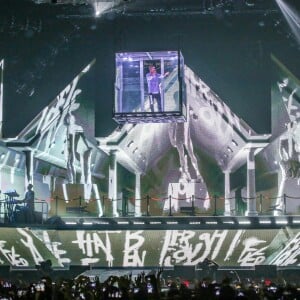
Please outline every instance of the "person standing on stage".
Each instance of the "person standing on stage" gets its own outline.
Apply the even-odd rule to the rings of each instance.
[[[35,195],[33,190],[33,186],[32,184],[28,184],[26,193],[23,200],[18,200],[15,202],[20,203],[15,206],[15,211],[17,214],[22,213],[22,217],[23,215],[25,219],[24,221],[27,223],[34,223],[35,221],[34,205]],[[18,205],[21,204],[23,205]]]
[[[148,91],[150,102],[150,106],[151,112],[154,112],[154,100],[156,101],[158,109],[158,113],[162,111],[161,92],[161,80],[168,75],[169,75],[169,72],[167,72],[163,75],[157,73],[156,67],[153,65],[149,67],[149,73],[146,74],[146,76],[148,87]]]
[[[26,220],[28,223],[32,223],[35,221],[34,210],[34,203],[35,195],[33,190],[33,186],[32,184],[28,184],[24,199],[23,200],[24,204],[24,209],[26,213]]]

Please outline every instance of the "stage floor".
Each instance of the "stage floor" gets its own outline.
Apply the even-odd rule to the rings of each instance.
[[[92,228],[104,230],[113,230],[136,229],[142,230],[163,229],[246,229],[250,228],[265,229],[270,228],[276,229],[288,226],[294,228],[300,228],[300,215],[288,215],[280,216],[260,215],[256,217],[234,216],[168,216],[154,217],[150,216],[134,217],[103,217],[99,218],[74,216],[60,218],[55,216],[44,222],[43,226],[56,225],[59,230],[60,226],[64,230],[66,227],[74,229],[79,228]]]

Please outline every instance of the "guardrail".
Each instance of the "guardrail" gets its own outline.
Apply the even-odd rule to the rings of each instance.
[[[245,215],[248,200],[256,200],[257,211],[259,215],[270,215],[276,212],[283,215],[287,214],[287,208],[292,201],[294,206],[300,207],[300,197],[293,197],[285,194],[280,197],[269,197],[261,194],[254,198],[238,197],[225,198],[217,195],[203,198],[193,196],[185,198],[177,198],[170,196],[162,196],[156,197],[148,195],[144,196],[139,199],[131,197],[126,197],[115,199],[109,199],[106,195],[102,195],[100,199],[94,199],[90,200],[79,197],[67,201],[57,196],[52,200],[53,204],[55,215],[61,215],[58,208],[60,201],[64,201],[69,205],[66,208],[66,213],[81,216],[86,216],[89,214],[95,214],[95,211],[91,212],[88,207],[92,201],[97,201],[98,208],[100,207],[103,216],[111,216],[114,205],[117,207],[117,213],[121,216],[136,216],[138,211],[140,216],[171,216],[186,215],[195,216],[199,215],[214,216],[220,216],[224,215],[225,209],[225,201],[235,201],[234,207],[230,211],[231,215],[240,216]],[[282,199],[281,204],[276,204],[278,199]],[[295,211],[296,215],[300,211]],[[117,201],[117,205],[113,204]],[[294,204],[297,200],[297,205]]]

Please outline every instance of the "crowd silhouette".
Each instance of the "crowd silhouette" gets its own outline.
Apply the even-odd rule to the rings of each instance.
[[[98,277],[89,277],[84,275],[80,275],[73,279],[60,279],[53,281],[49,275],[42,276],[40,280],[30,283],[20,279],[9,281],[1,279],[0,284],[0,300],[26,299],[39,300],[67,300],[71,299],[80,300],[110,300],[114,299],[133,300],[173,300],[171,299],[186,300],[192,299],[201,300],[225,300],[244,299],[259,300],[278,299],[283,300],[288,299],[295,300],[300,299],[300,287],[298,283],[279,281],[262,280],[258,282],[248,279],[241,282],[234,281],[227,276],[219,283],[209,278],[204,278],[200,280],[186,280],[179,277],[163,277],[163,268],[148,274],[143,272],[134,277],[132,274],[121,276],[109,276],[105,281],[101,282]]]

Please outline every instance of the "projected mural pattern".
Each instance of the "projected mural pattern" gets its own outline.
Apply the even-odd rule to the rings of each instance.
[[[289,213],[296,214],[300,212],[300,203],[299,199],[300,183],[300,142],[299,138],[300,130],[300,88],[299,90],[300,83],[298,79],[294,76],[289,71],[276,57],[271,56],[274,64],[275,80],[272,85],[271,93],[272,99],[272,141],[260,157],[264,163],[265,173],[260,174],[266,178],[272,174],[276,174],[277,182],[273,182],[273,187],[268,191],[274,199],[274,214],[276,215],[284,212]],[[269,190],[262,185],[262,189]]]
[[[90,104],[87,98],[84,102],[80,98],[82,91],[78,85],[79,81],[84,74],[88,72],[94,62],[92,62],[73,79],[56,98],[53,102],[46,107],[18,136],[19,139],[27,141],[34,137],[34,141],[32,147],[37,153],[34,157],[47,160],[55,159],[56,162],[65,167],[66,166],[69,182],[75,182],[75,169],[78,164],[82,170],[87,169],[84,165],[84,156],[90,156],[91,147],[88,143],[87,138],[92,141],[94,132],[93,127],[93,109],[88,107]],[[89,181],[87,172],[82,171],[80,182],[85,183]],[[90,109],[90,113],[86,115],[85,109]],[[84,116],[88,117],[88,121],[84,120]]]
[[[94,108],[93,103],[86,92],[82,90],[89,72],[95,61],[92,61],[59,93],[57,97],[36,116],[20,133],[17,138],[4,140],[8,147],[1,147],[0,167],[1,171],[0,178],[0,188],[4,193],[14,189],[22,198],[26,182],[33,182],[36,197],[35,202],[35,212],[43,211],[43,217],[47,219],[47,212],[53,210],[51,199],[57,196],[62,200],[77,198],[76,192],[79,190],[83,200],[87,202],[91,199],[98,199],[97,204],[93,203],[91,210],[100,215],[102,211],[100,205],[100,196],[98,188],[99,178],[103,178],[99,167],[103,162],[104,153],[97,148],[94,136]],[[1,196],[0,218],[5,220],[5,206],[6,196]],[[55,209],[59,208],[59,214],[66,214],[66,202],[61,200]],[[74,192],[62,187],[67,184],[79,184],[73,188]],[[26,152],[31,152],[33,158],[31,162],[27,162]],[[80,189],[77,187],[81,184],[84,188]],[[62,210],[60,207],[63,202]]]

